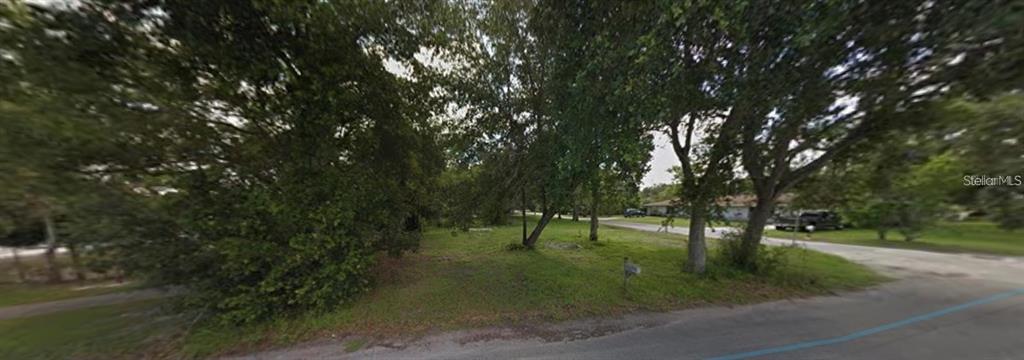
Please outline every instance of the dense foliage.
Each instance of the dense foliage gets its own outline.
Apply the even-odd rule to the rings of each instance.
[[[91,176],[141,194],[142,200],[160,203],[148,233],[112,237],[142,260],[131,264],[157,281],[189,287],[192,301],[235,321],[257,320],[294,309],[315,308],[336,304],[370,286],[368,274],[377,250],[395,254],[416,247],[423,216],[429,215],[429,196],[442,163],[425,90],[416,80],[414,53],[440,39],[419,18],[432,12],[431,3],[355,4],[344,2],[163,3],[159,4],[90,2],[72,10],[12,4],[13,26],[4,28],[8,75],[21,81],[6,82],[12,98],[33,100],[5,103],[5,140],[16,141],[24,128],[48,137],[55,134],[47,129],[75,126],[67,132],[84,143],[51,148],[24,143],[24,149],[40,151],[23,157],[6,154],[4,160],[25,159],[13,164],[40,174],[41,180],[14,179],[19,184],[67,183],[67,179]],[[61,210],[79,229],[91,213],[68,206]],[[68,193],[42,188],[40,198],[69,199]],[[413,67],[403,78],[386,67]],[[48,159],[69,160],[55,170]],[[93,229],[80,229],[95,238],[101,235]],[[53,75],[65,72],[85,75],[65,77]],[[102,138],[81,136],[98,132]]]
[[[504,223],[513,209],[523,212],[522,248],[534,248],[550,220],[559,213],[590,214],[590,240],[598,240],[598,216],[641,204],[638,186],[646,170],[655,130],[668,134],[679,162],[678,183],[644,195],[650,199],[681,197],[691,218],[687,271],[705,271],[704,226],[719,196],[748,186],[759,197],[746,233],[731,257],[738,265],[756,269],[761,232],[778,196],[826,169],[869,169],[838,160],[902,131],[919,131],[937,104],[948,104],[946,115],[965,125],[934,131],[943,148],[900,163],[905,175],[870,179],[858,198],[881,227],[893,224],[911,238],[947,200],[947,181],[961,160],[977,163],[987,155],[1001,160],[970,168],[999,175],[1020,170],[1020,48],[1020,1],[701,2],[473,1],[148,1],[83,0],[70,3],[0,1],[0,215],[0,230],[8,244],[40,231],[52,254],[59,244],[161,283],[186,287],[188,303],[237,323],[344,303],[370,286],[375,257],[416,250],[423,224],[433,223],[465,229],[475,223]],[[973,200],[993,210],[1006,227],[1020,226],[1020,191],[988,188],[975,190]],[[527,230],[526,209],[541,212],[532,232]],[[882,155],[868,163],[890,164]]]

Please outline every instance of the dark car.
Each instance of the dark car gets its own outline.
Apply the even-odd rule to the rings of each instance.
[[[629,208],[624,211],[624,216],[628,218],[631,217],[642,217],[646,215],[644,211],[639,209],[637,209]]]
[[[776,230],[789,230],[796,229],[800,231],[809,231],[811,225],[814,230],[821,230],[828,229],[841,230],[844,226],[841,218],[839,214],[831,211],[811,211],[807,212],[803,212],[797,217],[779,217],[775,223]]]

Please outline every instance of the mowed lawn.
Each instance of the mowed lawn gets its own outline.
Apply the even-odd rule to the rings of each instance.
[[[133,359],[143,357],[177,357],[177,350],[173,349],[172,337],[179,334],[185,320],[161,309],[164,300],[147,300],[131,303],[94,307],[28,317],[0,320],[0,359]]]
[[[335,310],[243,327],[193,324],[195,316],[166,311],[167,300],[153,300],[61,312],[25,318],[0,320],[0,358],[54,358],[101,359],[151,357],[162,358],[190,358],[242,353],[327,337],[346,338],[345,351],[354,351],[392,337],[413,337],[446,330],[497,325],[522,326],[586,317],[611,316],[638,311],[660,311],[720,304],[742,304],[866,287],[884,280],[870,270],[837,257],[795,248],[787,250],[788,265],[773,274],[758,276],[728,270],[712,259],[708,276],[694,276],[680,271],[685,256],[683,236],[601,227],[601,239],[596,244],[587,240],[588,222],[552,221],[535,251],[507,250],[506,246],[520,241],[521,229],[519,224],[465,232],[437,229],[426,232],[419,251],[397,259],[381,258],[374,290]],[[624,290],[622,283],[622,259],[627,256],[644,269]]]
[[[607,221],[614,221],[638,223],[657,225],[662,226],[667,219],[666,217],[656,216],[632,217],[627,218],[622,216],[617,216],[615,217],[607,218]],[[689,225],[689,220],[685,217],[675,217],[668,225],[671,227],[686,229]],[[741,226],[744,222],[719,220],[715,220],[707,226],[711,227]]]
[[[923,232],[920,238],[907,242],[897,231],[891,231],[887,234],[888,240],[879,240],[874,230],[857,228],[838,231],[821,231],[810,235],[810,240],[847,244],[911,249],[941,252],[962,252],[1020,256],[1024,256],[1024,231],[1009,231],[998,228],[995,223],[979,221],[969,222],[941,222]],[[766,235],[771,237],[788,238],[794,237],[794,233],[774,230],[767,230]],[[807,234],[799,233],[795,235],[798,239],[807,239]]]
[[[665,222],[667,218],[658,216],[631,217],[627,218],[622,216],[618,216],[607,219],[611,221],[616,221],[640,223],[657,225],[661,225]],[[686,228],[689,224],[688,219],[683,217],[672,218],[671,226],[675,227]],[[586,220],[585,218],[580,220]]]
[[[408,255],[399,260],[385,260],[379,271],[377,288],[351,304],[330,312],[243,329],[206,328],[192,333],[185,341],[185,352],[193,356],[261,349],[322,337],[359,336],[347,347],[354,351],[370,340],[399,335],[412,336],[453,329],[497,325],[523,325],[593,316],[612,316],[635,311],[660,311],[716,304],[741,304],[869,286],[883,280],[870,270],[837,257],[799,249],[790,249],[788,266],[773,274],[759,277],[727,270],[712,263],[710,276],[701,277],[682,273],[684,237],[601,227],[601,240],[594,244],[587,240],[589,223],[555,219],[545,231],[535,251],[511,251],[504,248],[520,240],[522,228],[517,225],[465,232],[437,229],[427,232],[418,253]],[[622,263],[624,257],[629,257],[643,268],[642,274],[623,289]]]

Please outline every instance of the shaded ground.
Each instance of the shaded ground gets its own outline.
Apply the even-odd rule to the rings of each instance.
[[[599,320],[576,327],[562,328],[567,319],[613,319],[629,314],[659,312],[685,308],[756,303],[775,299],[807,296],[875,284],[880,278],[865,269],[838,258],[800,249],[790,249],[787,265],[770,276],[755,276],[730,270],[712,263],[713,273],[705,278],[682,273],[685,238],[676,234],[654,234],[604,227],[598,244],[587,241],[588,223],[567,221],[556,222],[546,231],[537,251],[505,251],[502,245],[518,241],[521,228],[514,226],[493,229],[492,233],[476,232],[452,234],[448,231],[428,233],[420,254],[401,262],[409,267],[399,269],[371,294],[349,308],[334,313],[269,327],[259,339],[262,344],[271,343],[285,335],[297,333],[296,328],[324,329],[307,336],[332,344],[334,350],[350,351],[363,347],[403,347],[421,336],[459,329],[484,327],[482,331],[469,331],[459,343],[537,335],[551,341],[586,338],[613,333],[637,326],[648,326],[648,320],[624,324],[614,320]],[[625,255],[644,269],[625,292],[622,286],[622,259]],[[501,329],[487,329],[494,325],[502,325]],[[296,340],[285,338],[282,344]]]
[[[316,344],[329,344],[331,350],[357,354],[363,349],[404,347],[426,336],[471,328],[458,342],[469,345],[483,341],[537,336],[550,342],[600,337],[664,322],[640,315],[685,308],[743,304],[826,293],[839,289],[863,287],[878,282],[879,277],[862,267],[833,256],[795,249],[786,254],[794,261],[774,275],[759,277],[723,270],[708,277],[696,277],[680,272],[685,253],[683,235],[657,234],[602,227],[600,243],[587,241],[587,222],[554,221],[535,251],[509,251],[505,245],[518,242],[521,229],[516,225],[464,232],[436,229],[426,233],[420,251],[397,259],[382,257],[376,275],[377,285],[373,291],[336,310],[247,327],[194,325],[195,314],[184,316],[160,311],[161,299],[143,300],[146,296],[124,295],[123,302],[107,306],[46,304],[30,309],[32,314],[60,310],[46,314],[0,320],[0,330],[18,340],[0,341],[0,358],[33,358],[192,357],[229,352],[242,353],[312,341]],[[644,270],[626,289],[622,289],[622,258],[628,256]]]
[[[151,299],[68,310],[40,315],[0,320],[0,359],[95,359],[100,360],[163,357],[175,358],[176,344],[173,338],[192,320],[162,311],[163,300]]]
[[[434,359],[498,359],[521,358],[553,359],[574,358],[587,359],[658,358],[691,359],[720,357],[740,359],[756,356],[767,359],[965,359],[1024,359],[1024,343],[1020,343],[1020,326],[1024,315],[1024,258],[937,253],[813,242],[796,242],[801,246],[838,255],[864,263],[884,274],[902,279],[867,291],[736,307],[718,307],[686,310],[660,314],[634,315],[617,320],[579,325],[580,330],[621,327],[609,334],[570,341],[548,338],[545,331],[515,333],[515,329],[497,328],[444,334],[404,343],[372,346],[346,355],[343,340],[328,341],[248,356],[257,359],[339,358]],[[658,226],[618,222],[617,226],[652,231]],[[788,239],[767,239],[770,244],[792,244]],[[509,336],[485,336],[504,333]]]

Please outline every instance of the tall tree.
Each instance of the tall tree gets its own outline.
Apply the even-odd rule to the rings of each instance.
[[[582,3],[497,1],[483,6],[475,34],[477,39],[461,59],[452,63],[466,65],[458,71],[461,93],[455,100],[467,109],[459,124],[459,131],[478,134],[473,153],[503,154],[489,157],[490,161],[501,161],[506,180],[499,193],[512,194],[526,191],[541,212],[540,220],[523,242],[524,246],[533,247],[545,227],[559,209],[578,205],[583,193],[592,205],[600,202],[600,176],[602,169],[623,169],[632,173],[642,173],[651,141],[636,118],[619,111],[613,102],[614,83],[607,70],[614,65],[603,60],[614,44],[595,23],[607,21],[616,8]],[[592,238],[597,238],[596,212],[592,211]]]
[[[21,282],[27,282],[28,278],[19,254],[19,248],[23,247],[36,245],[44,241],[45,235],[42,224],[37,222],[33,222],[24,216],[17,216],[18,209],[5,208],[0,214],[0,246],[6,247],[11,251],[15,267],[18,274],[18,280]]]
[[[1013,186],[1024,178],[1019,169],[1024,169],[1024,117],[1024,96],[1019,93],[1002,94],[983,100],[956,99],[944,105],[937,116],[944,119],[955,148],[968,161],[968,177],[960,184],[968,190],[968,204],[990,212],[1001,227],[1008,229],[1024,228],[1024,186]],[[977,185],[971,176],[980,177],[985,176],[1000,179],[994,184]]]
[[[633,14],[624,13],[623,20],[636,24],[635,47],[627,54],[633,60],[631,80],[626,88],[636,88],[647,95],[635,107],[648,110],[651,127],[665,132],[680,163],[678,194],[690,220],[688,235],[688,258],[684,265],[686,271],[703,274],[706,266],[705,226],[712,213],[715,199],[726,192],[726,184],[733,178],[736,161],[735,151],[740,129],[738,119],[745,110],[739,109],[731,111],[719,96],[729,90],[721,72],[730,63],[726,54],[734,48],[720,25],[731,21],[726,14],[720,13],[715,3],[662,3],[638,8]],[[645,22],[640,19],[658,19],[651,22]]]
[[[989,17],[1005,18],[1006,4],[968,1],[935,3],[923,2],[871,2],[842,4],[820,3],[809,5],[781,3],[762,3],[752,6],[738,6],[727,10],[736,21],[725,27],[737,50],[727,74],[733,84],[732,104],[755,104],[742,120],[742,161],[744,171],[750,176],[758,199],[745,232],[739,265],[756,269],[755,258],[765,224],[773,212],[776,198],[842,153],[850,151],[859,143],[876,139],[889,132],[921,125],[921,115],[934,101],[968,89],[974,75],[965,72],[993,57],[1001,57],[1008,50],[998,43],[1005,41],[1018,42],[1012,26],[976,20]]]
[[[163,206],[178,216],[157,225],[165,229],[156,237],[126,245],[147,258],[135,264],[156,280],[188,287],[190,299],[236,322],[253,321],[280,312],[328,306],[344,301],[367,287],[374,253],[381,250],[395,255],[417,246],[419,231],[441,162],[436,133],[429,67],[415,58],[422,48],[436,47],[447,41],[442,30],[448,11],[441,2],[361,3],[312,1],[284,3],[259,1],[224,3],[96,1],[65,7],[43,5],[19,7],[20,20],[0,30],[19,46],[4,44],[5,60],[15,62],[5,89],[22,95],[14,110],[18,125],[42,133],[46,127],[77,126],[75,133],[103,133],[106,138],[89,157],[77,156],[67,169],[99,181],[113,177],[142,191],[153,191]],[[92,81],[47,75],[76,72]],[[65,112],[46,111],[44,104],[53,99]]]

